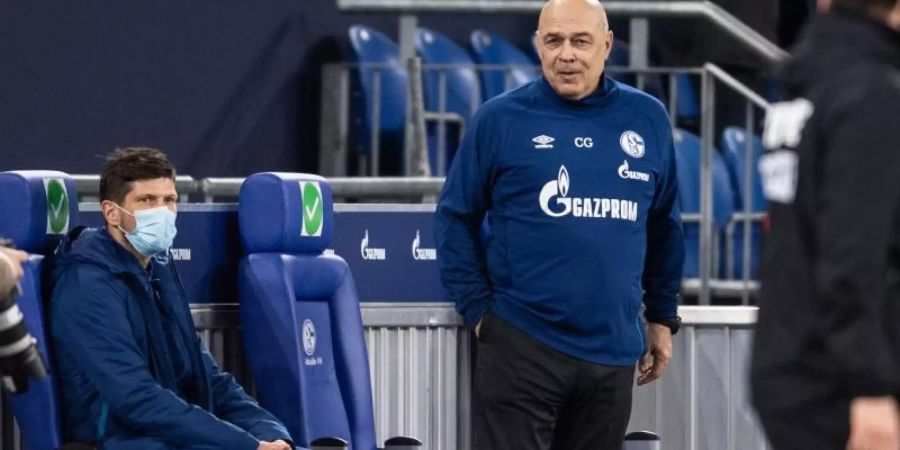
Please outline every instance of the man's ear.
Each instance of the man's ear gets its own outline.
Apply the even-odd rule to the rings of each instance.
[[[606,41],[607,43],[608,48],[606,50],[606,57],[607,59],[610,55],[612,51],[614,42],[614,35],[612,30],[608,30],[608,37]]]
[[[113,226],[117,226],[121,225],[120,218],[121,213],[114,203],[108,200],[104,200],[101,204],[101,211],[103,216],[106,223]]]

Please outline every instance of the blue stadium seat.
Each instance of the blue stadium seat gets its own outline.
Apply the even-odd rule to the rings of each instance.
[[[349,28],[349,37],[353,63],[362,64],[361,69],[351,71],[351,125],[351,149],[358,155],[367,155],[372,151],[371,136],[376,123],[374,110],[376,99],[379,103],[377,125],[377,131],[380,135],[379,146],[381,157],[380,173],[397,175],[401,173],[406,112],[407,92],[407,77],[405,69],[399,59],[399,48],[397,44],[375,29],[355,24]],[[381,93],[376,92],[376,83]]]
[[[259,173],[245,179],[239,195],[239,224],[242,243],[247,253],[239,267],[240,318],[246,352],[261,404],[280,418],[300,445],[312,445],[317,439],[330,438],[348,441],[354,450],[374,450],[376,446],[369,368],[360,309],[353,279],[346,262],[339,257],[322,254],[331,241],[333,222],[333,206],[330,186],[325,179],[314,175],[278,173]]]
[[[700,180],[701,142],[698,136],[677,128],[673,134],[677,167],[679,188],[679,201],[682,213],[689,213],[698,214],[700,210]],[[713,155],[713,221],[716,235],[724,228],[734,211],[733,193],[726,165],[719,152],[714,150]],[[684,278],[695,278],[699,276],[699,223],[685,221],[684,228],[686,251],[684,269]],[[714,270],[713,276],[717,275]]]
[[[45,330],[44,301],[42,294],[42,274],[44,255],[52,251],[62,236],[69,231],[70,226],[77,224],[78,203],[74,181],[65,173],[52,171],[17,171],[0,173],[0,236],[12,239],[16,246],[31,255],[24,265],[24,276],[21,283],[21,296],[16,300],[30,333],[37,341],[38,348],[45,361],[48,376],[40,380],[29,380],[27,392],[8,395],[14,416],[24,437],[26,450],[39,450],[58,449],[62,447],[61,406],[57,393],[51,355]]]
[[[420,27],[416,37],[416,46],[423,63],[423,85],[425,109],[432,112],[449,112],[457,114],[463,121],[467,121],[481,103],[480,87],[473,60],[466,50],[442,34]],[[436,127],[429,127],[429,155],[432,173],[443,174],[449,165],[458,143],[457,134],[453,131],[456,127],[448,127],[447,139],[442,143],[436,142]],[[443,76],[446,85],[443,110],[441,106],[441,80]],[[443,146],[443,167],[439,167],[439,153]],[[453,65],[446,68],[429,68],[425,65]]]
[[[699,127],[700,113],[699,98],[692,79],[697,76],[686,73],[679,73],[674,75],[676,79],[676,113],[679,123],[683,123]]]
[[[744,177],[747,137],[744,129],[737,127],[728,127],[723,132],[722,140],[725,159],[735,195],[734,204],[738,212],[744,212]],[[761,139],[757,136],[753,136],[751,143],[751,198],[750,211],[754,213],[766,212],[767,203],[763,193],[762,184],[756,166],[764,150]],[[724,275],[729,278],[741,278],[743,273],[743,253],[744,229],[740,221],[736,227],[733,241],[734,255],[734,270]],[[761,225],[758,221],[751,226],[751,236],[750,273],[753,278],[757,276],[760,257]]]
[[[483,65],[507,66],[507,70],[486,70],[481,72],[482,91],[485,99],[494,97],[506,91],[525,84],[541,75],[539,69],[527,54],[499,35],[482,30],[474,30],[470,37],[471,43],[477,63]]]

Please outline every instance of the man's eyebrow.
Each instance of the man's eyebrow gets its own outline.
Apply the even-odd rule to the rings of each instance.
[[[586,31],[582,31],[571,34],[571,38],[592,37],[591,33]],[[554,37],[555,38],[562,37],[566,37],[566,34],[556,31],[552,32],[549,32],[545,34],[544,38]]]

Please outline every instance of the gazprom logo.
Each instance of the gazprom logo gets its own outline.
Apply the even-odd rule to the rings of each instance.
[[[549,216],[557,218],[569,215],[580,218],[616,219],[636,222],[638,213],[638,203],[630,200],[592,197],[569,197],[571,179],[568,171],[563,164],[558,171],[557,179],[546,183],[542,188],[539,195],[539,205],[542,211]]]
[[[618,174],[621,178],[641,181],[648,182],[650,179],[650,175],[647,173],[636,171],[631,171],[627,160],[624,160],[622,165],[619,166],[618,170]]]
[[[45,189],[47,208],[47,221],[46,234],[63,234],[67,232],[69,227],[69,203],[68,194],[65,185],[64,180],[59,178],[47,178],[43,180]]]
[[[370,247],[369,238],[369,232],[366,228],[364,236],[360,244],[360,250],[361,256],[363,260],[368,260],[381,261],[386,259],[386,250],[383,248],[376,248]]]
[[[552,217],[561,217],[567,215],[571,212],[571,199],[567,198],[569,186],[569,175],[566,168],[563,164],[559,169],[557,179],[549,182],[544,185],[539,196],[540,207],[545,214]],[[555,205],[559,210],[555,211],[551,206],[553,198],[555,201]]]
[[[420,247],[421,241],[420,235],[420,231],[416,229],[416,235],[412,243],[412,255],[414,260],[425,260],[425,261],[437,259],[437,253],[435,248],[424,248]]]

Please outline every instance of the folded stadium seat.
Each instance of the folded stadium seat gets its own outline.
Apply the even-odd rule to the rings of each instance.
[[[727,165],[735,197],[734,201],[736,212],[744,212],[744,183],[745,157],[747,142],[747,137],[744,129],[739,127],[729,127],[724,130],[722,138],[724,154],[724,159]],[[752,152],[751,167],[751,213],[761,213],[767,211],[767,203],[764,196],[760,176],[756,169],[759,159],[764,151],[761,138],[753,135],[751,145]],[[734,251],[733,260],[733,270],[729,272],[723,272],[727,278],[742,278],[743,272],[743,261],[744,231],[742,222],[737,222],[732,243]],[[760,256],[761,228],[761,222],[752,222],[750,241],[751,245],[750,262],[750,274],[752,278],[756,278],[758,271]],[[727,252],[723,252],[723,263],[727,262]],[[723,264],[723,268],[728,267]]]
[[[701,141],[697,136],[681,129],[676,129],[673,134],[679,187],[679,203],[683,214],[700,214],[700,181]],[[723,230],[734,211],[733,193],[726,165],[718,151],[714,150],[712,163],[713,173],[713,215],[714,237]],[[697,278],[699,274],[699,222],[684,221],[685,251],[684,278]],[[713,265],[713,277],[719,276]]]
[[[333,208],[330,185],[325,179],[314,175],[279,173],[258,173],[247,178],[241,188],[239,198],[239,228],[246,255],[239,264],[240,319],[246,353],[261,405],[281,419],[299,445],[325,445],[321,440],[333,439],[347,441],[353,450],[372,450],[376,448],[370,376],[360,309],[354,282],[347,263],[339,257],[322,254],[332,238]],[[385,448],[411,448],[422,443],[412,438],[399,437],[387,440]]]
[[[527,54],[499,35],[482,30],[476,30],[471,33],[470,39],[476,61],[479,65],[506,66],[506,70],[483,70],[480,74],[485,101],[506,91],[523,85],[536,78],[540,75],[540,70]]]
[[[0,173],[0,236],[11,239],[16,247],[31,254],[23,266],[24,276],[20,283],[21,293],[16,302],[24,317],[28,331],[36,341],[47,370],[47,378],[28,380],[28,391],[7,395],[15,418],[24,438],[26,450],[46,450],[64,448],[86,448],[72,444],[62,447],[61,406],[57,393],[51,356],[49,352],[44,311],[45,304],[42,292],[42,274],[44,255],[50,253],[64,234],[77,223],[78,203],[75,183],[66,173],[52,171],[16,171]]]
[[[399,59],[399,46],[383,34],[371,28],[359,25],[349,27],[349,38],[353,62],[362,65],[357,69],[351,70],[351,155],[357,157],[361,155],[370,156],[372,148],[372,136],[373,128],[380,134],[379,143],[379,174],[398,175],[402,173],[403,163],[403,148],[406,113],[407,91],[407,76],[405,68]],[[352,160],[350,165],[355,165],[358,161]],[[376,116],[376,101],[378,105]]]
[[[481,95],[478,78],[473,60],[466,50],[442,34],[420,27],[416,37],[416,46],[423,63],[423,85],[425,109],[430,112],[450,112],[457,116],[463,123],[469,119],[481,102]],[[459,128],[450,124],[447,128],[446,139],[442,142],[438,142],[438,127],[434,124],[429,124],[428,131],[429,155],[432,173],[438,175],[444,175],[459,142]],[[442,109],[442,89],[444,93]]]

